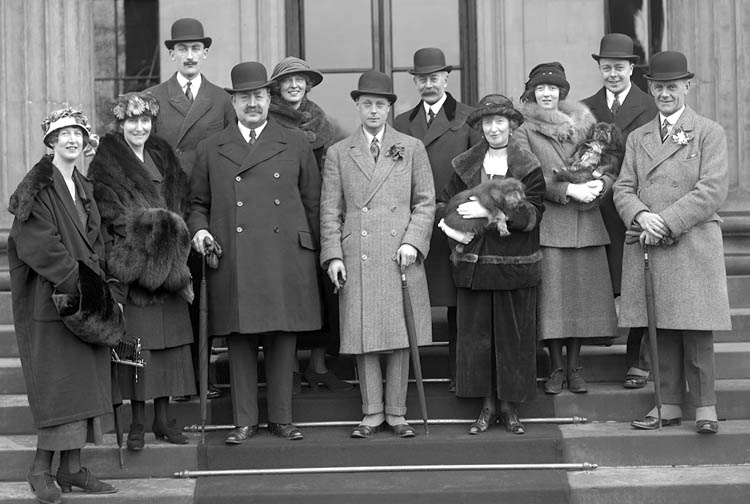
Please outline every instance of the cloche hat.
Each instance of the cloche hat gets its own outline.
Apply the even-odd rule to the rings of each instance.
[[[72,126],[77,127],[82,130],[87,140],[90,138],[92,128],[86,116],[79,110],[74,109],[70,107],[60,109],[56,110],[47,115],[43,120],[41,126],[43,133],[43,141],[46,146],[51,148],[52,146],[49,142],[49,138],[52,133],[61,129]]]
[[[281,60],[274,68],[270,79],[273,81],[279,82],[283,77],[294,74],[301,74],[310,79],[312,88],[317,85],[324,79],[322,73],[312,68],[306,61],[296,57],[290,56]]]
[[[473,128],[478,128],[481,123],[483,117],[487,116],[498,115],[502,116],[506,118],[517,127],[523,123],[524,119],[523,115],[516,109],[515,109],[511,100],[505,96],[500,94],[488,94],[479,101],[478,108],[471,112],[466,121],[467,125]]]

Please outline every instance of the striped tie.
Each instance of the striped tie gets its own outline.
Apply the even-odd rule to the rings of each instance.
[[[665,119],[661,127],[661,132],[660,130],[662,142],[663,144],[666,140],[669,134],[669,124],[667,120],[668,119]]]
[[[370,151],[375,161],[377,162],[380,152],[380,147],[377,138],[373,137],[373,139],[370,145]]]
[[[185,94],[188,100],[192,103],[194,102],[194,96],[191,89],[192,82],[188,81],[186,85],[186,89]]]
[[[435,117],[435,114],[431,108],[429,110],[428,116],[429,115],[427,123],[428,128],[429,128],[433,121]]]
[[[614,99],[610,110],[613,116],[616,115],[618,110],[620,109],[621,105],[618,98],[618,94],[614,92]]]

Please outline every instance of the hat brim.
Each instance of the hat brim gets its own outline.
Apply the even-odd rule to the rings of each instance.
[[[223,88],[227,93],[234,94],[234,93],[252,91],[259,89],[265,88],[269,88],[273,85],[273,81],[268,81],[266,82],[254,82],[238,83],[237,87],[231,88]]]
[[[613,53],[611,54],[591,54],[592,58],[597,62],[602,59],[627,60],[634,64],[638,62],[640,59],[639,55],[620,53]]]
[[[433,73],[445,71],[449,73],[453,70],[452,65],[445,65],[443,66],[432,66],[416,68],[408,71],[408,73],[415,76],[424,75],[428,75]]]
[[[686,79],[692,79],[695,74],[691,72],[666,72],[668,73],[654,74],[645,74],[644,78],[651,81],[668,81]]]
[[[281,73],[277,75],[271,77],[271,80],[280,83],[280,80],[286,76],[297,74],[304,75],[310,79],[313,87],[314,87],[321,83],[323,79],[323,75],[321,73],[314,70],[290,70]]]
[[[361,95],[366,95],[381,96],[387,98],[391,104],[395,103],[397,99],[397,95],[390,93],[385,93],[381,91],[354,90],[349,93],[351,97],[355,102]]]
[[[523,123],[524,119],[523,115],[514,108],[505,106],[487,106],[475,110],[469,114],[466,120],[467,125],[473,128],[477,128],[483,117],[497,115],[505,117],[510,121],[516,122],[519,127]]]
[[[186,38],[165,40],[164,43],[168,50],[172,50],[177,43],[196,42],[201,42],[204,44],[204,48],[207,49],[211,46],[212,42],[212,37],[204,37],[202,38]]]
[[[43,143],[50,148],[54,147],[48,142],[49,137],[55,132],[68,127],[76,127],[80,129],[83,133],[85,137],[90,138],[90,132],[82,125],[77,123],[74,119],[70,118],[63,118],[50,126],[50,130],[45,134],[43,138]],[[68,121],[64,119],[71,119]]]

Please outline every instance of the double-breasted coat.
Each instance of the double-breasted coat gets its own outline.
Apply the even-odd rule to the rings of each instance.
[[[380,155],[375,163],[362,128],[329,148],[324,169],[321,202],[321,263],[324,268],[331,259],[343,259],[347,274],[347,283],[340,293],[341,353],[358,354],[405,348],[409,346],[405,323],[399,266],[396,261],[398,248],[403,244],[410,244],[418,250],[418,261],[407,268],[407,278],[413,309],[418,343],[422,345],[431,343],[431,315],[423,260],[428,255],[435,211],[434,184],[426,151],[421,141],[386,126]]]
[[[146,90],[159,100],[160,108],[153,133],[161,137],[174,148],[181,167],[190,176],[195,163],[196,149],[199,142],[220,131],[235,121],[235,114],[228,93],[207,80],[205,75],[201,75],[202,83],[192,104],[187,98],[174,73],[168,80]]]
[[[252,148],[244,139],[235,122],[198,145],[196,163],[191,179],[191,211],[187,221],[192,235],[200,229],[208,230],[225,251],[217,269],[206,270],[209,303],[209,334],[216,335],[264,333],[274,331],[294,332],[320,329],[322,316],[316,257],[319,240],[319,212],[321,179],[312,150],[300,132],[282,127],[270,118]]]
[[[607,104],[606,90],[603,86],[597,93],[583,100],[582,103],[588,107],[597,121],[615,124],[622,131],[626,140],[630,133],[653,119],[658,112],[653,98],[639,88],[633,83],[626,97],[616,115],[613,115]],[[615,208],[612,197],[612,192],[607,192],[600,202],[600,211],[610,238],[610,243],[607,247],[607,255],[614,294],[619,296],[621,283],[622,257],[626,229]]]
[[[466,118],[475,109],[457,101],[450,93],[446,93],[446,100],[428,129],[423,100],[419,102],[414,108],[399,115],[394,120],[393,126],[396,130],[420,139],[424,143],[431,166],[436,194],[439,194],[448,183],[453,172],[451,160],[482,140],[479,131],[466,125]],[[426,270],[431,306],[456,306],[456,289],[451,275],[450,250],[446,235],[434,226],[430,246],[430,254],[425,261]]]
[[[647,211],[659,214],[665,221],[676,241],[674,245],[649,247],[649,257],[655,292],[657,328],[689,330],[727,330],[731,328],[720,219],[717,213],[728,192],[728,163],[726,138],[723,128],[716,123],[695,113],[690,107],[686,108],[673,128],[672,135],[682,129],[690,140],[683,145],[671,136],[662,144],[658,117],[630,134],[620,176],[614,186],[614,201],[624,223],[633,223],[638,212]],[[638,242],[624,245],[622,297],[618,324],[623,327],[643,327],[647,325],[643,265],[643,250]]]
[[[103,239],[100,229],[100,214],[94,201],[92,184],[77,171],[74,178],[88,215],[87,224],[83,224],[61,173],[52,165],[52,156],[45,156],[26,176],[11,198],[9,209],[15,216],[8,240],[8,255],[15,329],[32,417],[36,428],[51,427],[107,414],[112,410],[109,348],[86,343],[69,331],[62,321],[51,298],[54,288],[63,293],[76,294],[79,259],[103,276],[105,256]]]

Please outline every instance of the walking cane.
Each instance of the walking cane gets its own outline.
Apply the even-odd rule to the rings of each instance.
[[[412,306],[407,284],[406,273],[406,267],[401,264],[400,269],[404,315],[411,354],[411,358],[413,367],[424,426],[425,434],[429,434],[427,409],[424,388],[416,331]]]
[[[118,447],[119,466],[122,471],[124,465],[122,447],[123,449],[123,435],[121,413],[121,404],[113,405],[113,412],[115,432],[116,436],[116,440]]]
[[[660,375],[658,353],[656,327],[656,315],[655,308],[653,279],[650,267],[648,249],[647,245],[643,242],[644,266],[645,289],[648,332],[652,364],[652,369],[654,381],[655,399],[658,417],[658,429],[661,429],[662,423],[662,401],[660,387]]]
[[[208,328],[207,324],[208,318],[207,293],[206,270],[206,256],[205,249],[211,245],[210,239],[204,238],[204,253],[201,259],[201,278],[199,295],[200,299],[199,304],[199,329],[198,333],[199,367],[199,391],[201,422],[201,444],[205,444],[205,429],[207,413],[208,365],[209,367],[208,338]]]

